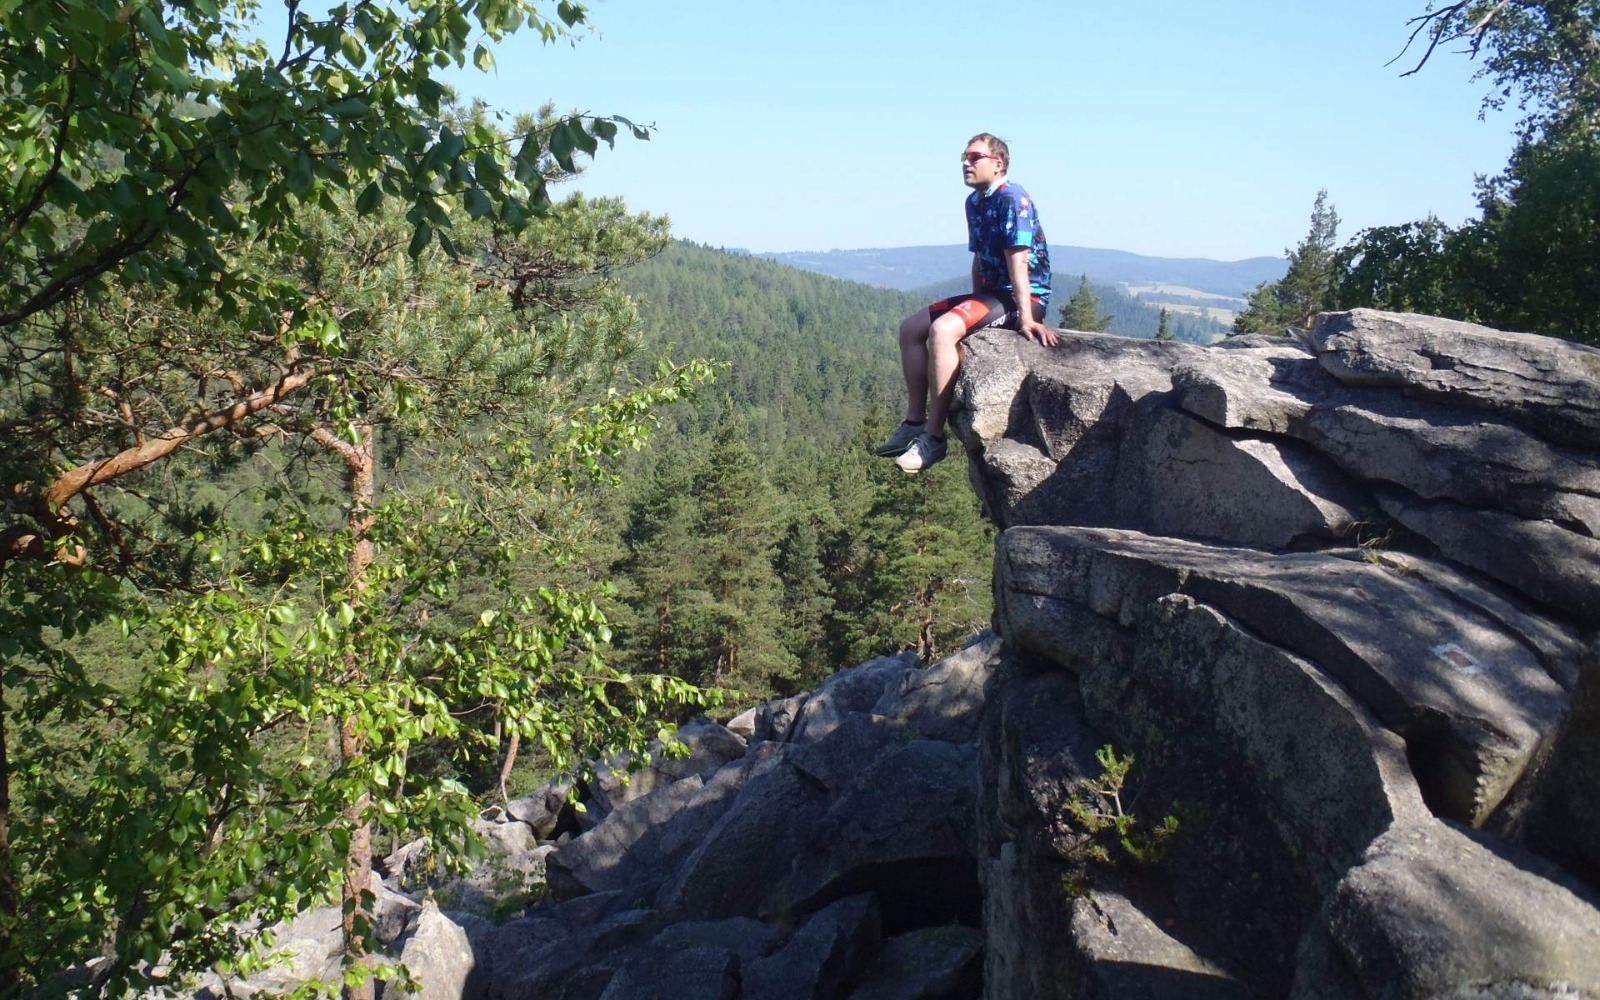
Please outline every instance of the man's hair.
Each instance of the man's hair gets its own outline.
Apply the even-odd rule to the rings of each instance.
[[[1008,172],[1009,162],[1009,148],[1004,140],[990,133],[984,132],[976,135],[969,139],[968,145],[980,141],[985,142],[988,146],[991,153],[999,160],[1002,174]]]

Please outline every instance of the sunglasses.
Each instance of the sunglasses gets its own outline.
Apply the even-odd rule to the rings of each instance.
[[[994,154],[968,151],[961,154],[960,159],[962,163],[969,164],[975,164],[984,159],[999,159]]]

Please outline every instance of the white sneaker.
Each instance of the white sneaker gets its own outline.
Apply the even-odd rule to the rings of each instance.
[[[907,423],[901,423],[885,443],[875,449],[875,454],[882,457],[897,457],[906,451],[923,431],[924,423],[911,424]]]
[[[945,458],[947,453],[947,440],[934,438],[926,432],[918,435],[908,448],[900,455],[896,462],[899,468],[908,473],[915,473],[925,469]]]

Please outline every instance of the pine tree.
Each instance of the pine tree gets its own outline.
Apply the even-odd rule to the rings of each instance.
[[[1278,299],[1292,325],[1308,329],[1316,313],[1325,308],[1334,283],[1335,247],[1339,219],[1332,205],[1328,203],[1326,188],[1318,191],[1314,204],[1308,234],[1289,255],[1289,266],[1284,278],[1279,283]]]
[[[713,684],[735,686],[747,693],[763,696],[771,695],[778,680],[793,674],[796,662],[780,640],[782,586],[773,564],[781,521],[781,500],[766,479],[746,438],[749,429],[740,421],[724,419],[708,457],[707,470],[694,489],[700,502],[703,586],[713,600],[702,610],[708,672],[702,679]]]
[[[1086,274],[1080,276],[1080,282],[1077,289],[1066,304],[1061,307],[1060,312],[1063,327],[1067,329],[1090,332],[1106,332],[1111,322],[1111,317],[1101,314],[1098,300],[1090,288]]]
[[[654,466],[641,497],[634,502],[624,540],[630,554],[620,568],[625,582],[623,598],[627,608],[621,619],[622,644],[632,669],[688,676],[697,670],[699,643],[689,640],[687,623],[694,620],[693,606],[706,600],[698,575],[698,558],[703,547],[699,538],[700,509],[694,485],[704,467],[698,448],[680,447]]]
[[[1169,321],[1170,317],[1169,310],[1165,308],[1161,308],[1159,312],[1158,325],[1157,331],[1155,337],[1156,340],[1166,342],[1175,340],[1176,338],[1169,326]]]
[[[1237,315],[1231,332],[1235,334],[1254,333],[1282,334],[1288,326],[1308,328],[1318,312],[1329,307],[1337,279],[1338,261],[1335,249],[1339,219],[1332,205],[1327,203],[1327,190],[1322,188],[1315,199],[1307,235],[1295,248],[1286,251],[1288,268],[1283,279],[1262,284],[1251,293],[1246,309]]]
[[[785,646],[798,662],[797,680],[802,686],[820,681],[831,671],[825,645],[828,618],[835,606],[821,562],[821,543],[815,523],[807,517],[792,523],[778,552],[777,569],[783,584],[783,630]]]

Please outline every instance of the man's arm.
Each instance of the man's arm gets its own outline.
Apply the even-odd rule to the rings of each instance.
[[[1007,267],[1019,314],[1019,333],[1046,346],[1055,346],[1059,339],[1048,327],[1033,318],[1030,299],[1031,287],[1028,270],[1028,258],[1029,248],[1025,246],[1007,247]]]
[[[981,291],[979,281],[979,276],[980,272],[978,255],[974,253],[972,258],[971,267],[971,283],[972,293],[975,295]]]

